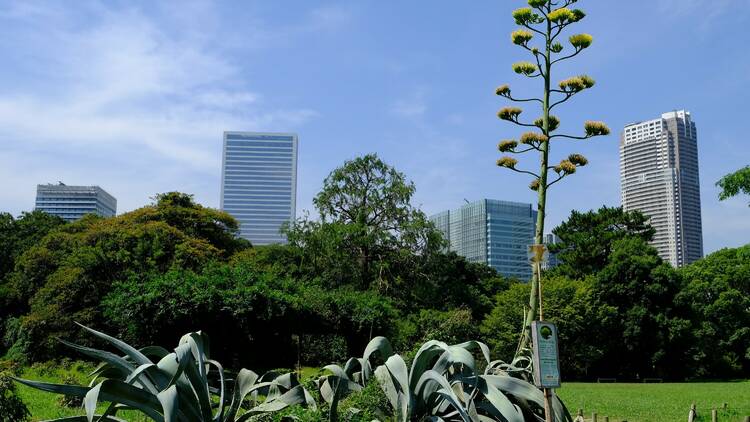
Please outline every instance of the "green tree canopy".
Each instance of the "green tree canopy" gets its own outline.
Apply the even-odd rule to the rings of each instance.
[[[0,282],[4,279],[6,275],[12,271],[15,264],[15,260],[24,252],[40,241],[45,235],[54,229],[65,224],[65,222],[62,218],[48,214],[42,211],[35,210],[31,212],[24,212],[17,219],[8,213],[0,213]]]
[[[681,345],[673,341],[687,338],[690,322],[682,317],[685,313],[675,304],[674,299],[682,286],[676,270],[659,258],[656,250],[639,237],[627,237],[613,242],[610,256],[606,265],[595,276],[594,295],[598,303],[599,314],[597,328],[594,334],[604,352],[605,360],[596,368],[602,376],[644,377],[648,376],[673,377],[680,375],[683,367]]]
[[[648,220],[642,213],[635,211],[626,212],[620,207],[610,207],[604,206],[598,210],[585,212],[572,211],[570,217],[552,231],[561,239],[559,243],[551,245],[550,249],[557,254],[560,264],[554,271],[575,278],[581,278],[598,272],[607,265],[614,243],[624,238],[637,238],[647,242],[652,240],[655,230],[648,224]]]
[[[722,249],[679,270],[685,280],[685,288],[676,296],[676,302],[689,308],[694,326],[692,332],[691,346],[688,350],[688,361],[692,375],[699,377],[750,377],[750,244],[736,249]]]
[[[716,184],[716,185],[722,189],[719,195],[720,200],[724,200],[742,193],[750,196],[750,166],[746,166],[746,167],[729,174],[720,179]]]
[[[220,260],[247,244],[235,238],[237,224],[228,214],[195,204],[189,195],[171,193],[157,196],[157,203],[116,217],[106,218],[89,215],[73,223],[64,225],[46,235],[17,259],[14,272],[9,276],[4,288],[16,315],[24,315],[21,319],[20,337],[15,340],[22,348],[34,344],[34,348],[25,350],[31,358],[45,358],[60,345],[54,338],[74,336],[76,332],[73,321],[97,327],[101,326],[99,303],[114,282],[153,273],[162,273],[172,269],[197,269],[214,260]]]

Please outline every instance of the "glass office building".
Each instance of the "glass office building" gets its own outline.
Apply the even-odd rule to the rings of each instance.
[[[69,222],[77,220],[86,214],[92,213],[105,217],[113,217],[116,213],[117,202],[114,197],[98,186],[69,186],[61,182],[57,184],[51,184],[37,185],[35,209],[60,217]]]
[[[225,132],[223,139],[222,179],[221,184],[221,209],[227,212],[237,219],[240,225],[240,235],[255,245],[263,245],[286,242],[286,238],[279,232],[283,223],[295,219],[296,213],[296,183],[298,138],[296,134],[236,132]]]
[[[533,276],[528,258],[528,246],[533,244],[534,231],[537,213],[530,204],[484,199],[463,206],[454,210],[444,211],[429,218],[450,243],[451,250],[473,262],[483,262],[494,268],[502,275],[526,281]]]

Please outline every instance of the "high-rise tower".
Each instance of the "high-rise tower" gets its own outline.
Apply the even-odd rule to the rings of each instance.
[[[682,110],[662,114],[661,118],[628,125],[623,130],[620,143],[621,200],[624,211],[638,210],[648,217],[656,232],[652,243],[662,258],[678,268],[703,257],[701,210],[696,128],[689,112]]]
[[[296,184],[298,139],[296,134],[236,132],[225,132],[223,142],[222,183],[221,188],[221,209],[232,215],[240,224],[240,235],[256,245],[262,245],[286,242],[286,238],[279,232],[283,223],[294,219],[296,214]]]
[[[430,217],[430,219],[450,243],[450,250],[464,257],[469,261],[485,263],[494,268],[502,275],[528,281],[533,274],[528,258],[528,248],[533,242],[537,211],[533,210],[531,204],[485,199],[464,205],[457,209],[439,213]]]
[[[67,221],[72,222],[90,213],[106,217],[113,217],[116,213],[117,202],[114,197],[98,186],[71,186],[58,181],[58,184],[50,184],[38,185],[35,205],[35,209],[60,217]]]

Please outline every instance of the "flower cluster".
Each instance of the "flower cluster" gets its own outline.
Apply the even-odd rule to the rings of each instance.
[[[516,121],[518,117],[522,112],[522,109],[515,107],[505,107],[500,109],[497,114],[500,119],[510,121]]]
[[[533,38],[533,34],[529,31],[521,29],[511,32],[511,39],[514,44],[519,45],[525,45]]]
[[[564,7],[553,11],[548,14],[547,17],[549,21],[556,24],[563,25],[579,21],[585,17],[585,13],[578,9],[570,10]]]
[[[530,62],[517,62],[512,65],[513,70],[515,73],[522,74],[529,76],[533,75],[538,69],[537,65]]]
[[[551,132],[555,130],[559,127],[560,121],[556,116],[550,115],[548,121],[548,131]],[[535,125],[540,128],[543,128],[543,117],[540,117],[534,121],[534,125]]]
[[[558,165],[553,168],[555,172],[559,173],[557,174],[563,173],[567,175],[568,174],[572,174],[576,172],[576,165],[566,159],[567,160],[562,160]]]
[[[498,150],[502,152],[508,152],[512,151],[518,146],[518,142],[517,142],[513,140],[504,140],[498,143]]]
[[[595,136],[608,135],[610,132],[610,130],[606,124],[602,122],[598,121],[587,121],[584,123],[584,127],[586,135],[590,137]]]
[[[513,11],[512,15],[514,19],[516,24],[521,25],[528,25],[532,24],[541,23],[542,19],[539,15],[535,14],[531,8],[520,8]]]
[[[593,37],[591,35],[583,33],[584,34],[579,34],[573,35],[569,37],[569,42],[577,49],[583,49],[587,48],[591,45],[593,41]]]
[[[509,96],[511,92],[509,85],[505,84],[507,85],[502,85],[497,88],[496,89],[495,94],[501,96]]]
[[[502,157],[497,160],[496,164],[501,167],[514,168],[518,162],[519,161],[511,157]]]
[[[574,93],[590,88],[594,86],[595,82],[592,78],[586,75],[581,75],[573,77],[564,80],[559,83],[560,89],[566,92]]]
[[[577,166],[584,166],[588,164],[588,161],[583,155],[579,154],[570,154],[567,160]]]
[[[522,144],[535,146],[540,144],[548,140],[548,137],[543,134],[534,132],[526,132],[520,136],[520,141]]]

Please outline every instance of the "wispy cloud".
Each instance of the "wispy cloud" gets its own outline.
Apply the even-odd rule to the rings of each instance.
[[[748,7],[750,7],[750,0],[657,0],[656,5],[659,13],[671,19],[686,21],[686,17],[693,16],[693,18],[689,21],[691,25],[702,31],[710,30],[720,18],[730,13],[748,14]]]
[[[396,100],[393,104],[390,111],[395,115],[406,118],[417,118],[421,117],[426,113],[427,109],[426,95],[427,93],[426,89],[422,88],[418,88],[406,97]]]

